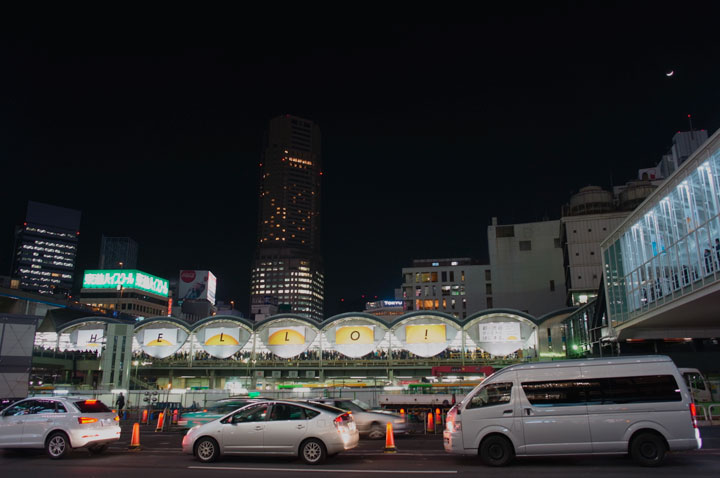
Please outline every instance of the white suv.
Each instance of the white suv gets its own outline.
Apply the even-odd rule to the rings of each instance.
[[[0,448],[44,448],[51,458],[58,459],[67,455],[72,449],[86,447],[93,453],[103,453],[107,448],[108,444],[118,440],[121,432],[118,416],[110,410],[99,400],[81,397],[44,397],[42,398],[28,398],[17,402],[0,412]]]

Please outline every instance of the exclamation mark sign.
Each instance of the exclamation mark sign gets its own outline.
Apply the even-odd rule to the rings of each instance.
[[[425,332],[425,339],[427,342],[428,336],[428,329],[426,329]]]

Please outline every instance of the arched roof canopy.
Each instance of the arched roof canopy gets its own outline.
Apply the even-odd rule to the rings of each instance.
[[[97,316],[91,316],[73,320],[64,324],[57,329],[57,333],[60,334],[65,333],[69,330],[75,328],[84,324],[94,323],[113,324],[123,324],[124,322],[114,319],[105,317]]]
[[[339,322],[349,321],[353,319],[360,319],[378,325],[385,330],[389,330],[389,324],[385,321],[371,314],[360,312],[349,312],[333,316],[320,323],[321,329],[324,333],[334,325]]]
[[[467,318],[464,324],[464,329],[481,321],[486,317],[495,316],[516,317],[525,321],[529,321],[533,326],[537,326],[538,323],[536,318],[529,314],[515,309],[499,308],[494,309],[487,309],[471,315]]]
[[[186,321],[179,319],[171,317],[154,317],[152,318],[148,318],[136,323],[135,326],[135,330],[141,329],[153,324],[162,323],[170,323],[177,326],[182,329],[187,333],[190,334],[192,327]]]
[[[409,320],[417,317],[424,316],[451,322],[458,326],[458,328],[462,329],[462,321],[448,314],[442,312],[429,310],[421,310],[419,311],[415,311],[404,314],[398,317],[389,324],[390,328],[394,330],[399,325]]]
[[[564,319],[578,309],[577,307],[568,307],[570,308],[565,308],[550,312],[536,319],[536,322],[539,326],[547,321],[553,321],[553,319]]]
[[[320,329],[321,321],[320,323],[316,321],[297,314],[284,313],[282,314],[277,314],[269,317],[260,322],[254,323],[254,330],[259,331],[264,329],[271,325],[274,322],[278,322],[284,320],[288,320],[297,321],[309,326],[319,331]]]
[[[200,320],[191,325],[192,330],[198,329],[208,324],[215,322],[233,322],[243,326],[251,330],[252,331],[254,329],[255,323],[247,319],[241,317],[228,315],[217,315],[215,316],[210,316]]]

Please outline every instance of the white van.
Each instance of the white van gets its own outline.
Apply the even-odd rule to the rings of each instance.
[[[599,359],[571,360],[514,365],[500,370],[488,378],[448,412],[444,440],[446,452],[469,455],[479,454],[484,463],[491,466],[505,466],[516,456],[534,456],[584,454],[629,454],[639,463],[646,466],[655,466],[661,463],[667,451],[699,449],[702,443],[695,416],[695,406],[683,378],[670,358],[665,356],[639,356]]]

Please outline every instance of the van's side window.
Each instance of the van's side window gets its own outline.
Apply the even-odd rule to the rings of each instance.
[[[560,380],[556,381],[530,382],[522,383],[523,390],[531,405],[538,406],[564,406],[585,405],[585,401],[584,390],[587,382],[575,380]]]
[[[512,382],[506,383],[498,383],[490,384],[481,388],[471,399],[467,407],[467,409],[485,407],[509,403],[511,399]]]
[[[523,390],[530,404],[534,406],[560,406],[641,403],[676,401],[682,400],[679,388],[674,378],[670,375],[654,375],[650,376],[623,377],[577,380],[565,380],[521,383]]]
[[[633,403],[666,402],[681,401],[682,397],[677,383],[673,376],[669,375],[658,375],[654,376],[640,376],[605,379],[600,380],[604,393],[603,404],[612,403],[620,404]]]

